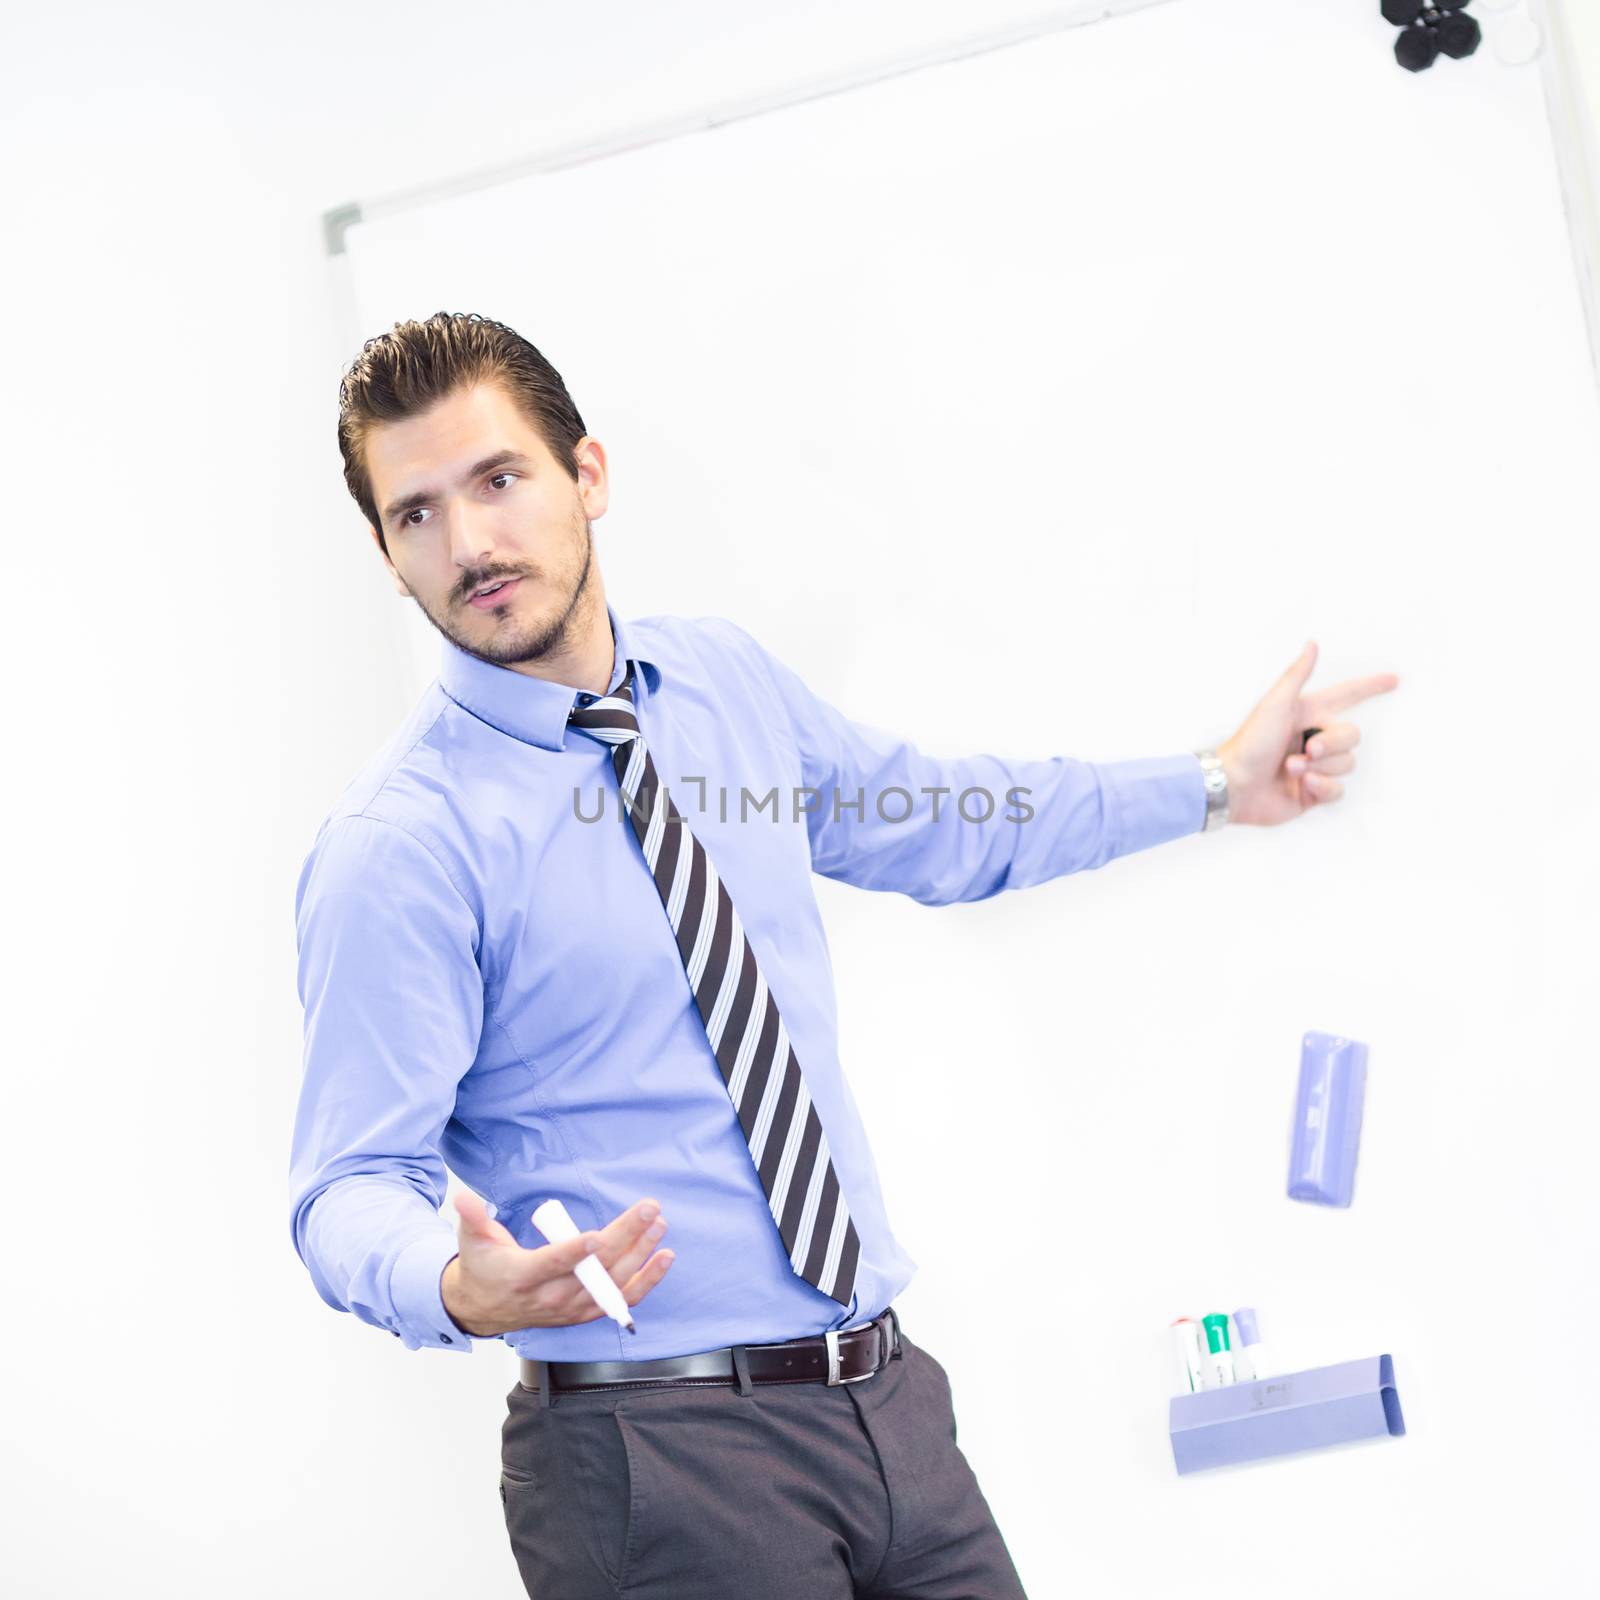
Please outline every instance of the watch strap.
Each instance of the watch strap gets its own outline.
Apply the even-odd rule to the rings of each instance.
[[[1206,798],[1206,811],[1202,832],[1213,832],[1227,824],[1228,818],[1228,787],[1226,770],[1217,752],[1211,749],[1195,751],[1201,766]]]

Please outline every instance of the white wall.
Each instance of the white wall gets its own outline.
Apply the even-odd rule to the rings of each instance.
[[[79,5],[10,25],[0,102],[11,163],[5,454],[10,472],[14,962],[7,1104],[14,1188],[5,1497],[8,1585],[26,1596],[339,1594],[402,1585],[414,1595],[519,1595],[494,1488],[499,1421],[513,1369],[489,1346],[466,1362],[415,1352],[321,1305],[289,1244],[283,1173],[301,1049],[291,921],[294,872],[329,801],[411,701],[399,603],[341,486],[333,414],[345,349],[320,248],[322,210],[542,146],[973,28],[975,7],[963,4],[571,6],[348,4],[322,11],[299,1],[247,14],[203,5]],[[1504,652],[1505,617],[1459,618],[1481,649],[1470,684],[1437,683],[1432,707],[1371,762],[1369,794],[1427,791],[1452,818],[1470,815],[1481,847],[1453,891],[1463,927],[1485,906],[1539,934],[1498,944],[1536,993],[1559,998],[1592,978],[1593,758],[1587,736],[1587,594],[1568,577],[1526,569],[1511,529],[1501,549],[1509,606],[1542,618],[1542,648]],[[1409,1037],[1442,1089],[1462,1043],[1503,1049],[1505,1098],[1441,1099],[1429,1139],[1473,1148],[1457,1179],[1489,1231],[1470,1237],[1451,1224],[1463,1192],[1438,1194],[1438,1247],[1415,1270],[1447,1265],[1488,1302],[1557,1289],[1562,1318],[1593,1321],[1592,1268],[1494,1222],[1481,1187],[1511,1129],[1511,1178],[1563,1225],[1585,1204],[1582,1082],[1569,1069],[1594,1055],[1567,1008],[1523,1015],[1492,993],[1466,991],[1463,1017],[1419,1010]],[[1322,904],[1283,880],[1270,841],[1224,835],[1196,900],[1255,907],[1285,942],[1263,1041],[1300,1030],[1319,996],[1405,995],[1407,971],[1319,941]],[[1038,1595],[1065,1591],[1074,1570],[1048,1482],[1008,1468],[1005,1395],[956,1359],[963,1439],[1003,1493],[1007,1530]],[[1185,692],[1233,720],[1301,642],[1293,628]],[[1138,1048],[1163,1054],[1255,1003],[1261,973],[1241,967],[1198,1010],[1155,1026]],[[1522,1594],[1573,1594],[1596,1576],[1592,1555],[1547,1543]],[[947,1318],[984,1310],[949,1288],[962,1270],[926,1228],[913,1241]],[[1519,1461],[1520,1504],[1563,1528],[1578,1491]],[[1355,793],[1323,832],[1352,865],[1384,814]],[[1159,888],[1161,856],[1115,865],[1093,889],[1102,905]],[[1421,1369],[1414,1426],[1455,1426],[1457,1394],[1430,1390]],[[1453,1593],[1503,1594],[1503,1572],[1452,1575]],[[1178,924],[1158,932],[1162,961],[1183,963],[1194,939]],[[1373,1593],[1415,1593],[1431,1554],[1405,1551],[1406,1584]],[[1153,1317],[1202,1283],[1150,1286]],[[914,1183],[911,1158],[886,1138],[885,1167]],[[885,901],[877,945],[915,909]],[[834,945],[838,965],[868,948],[865,928]],[[1519,1424],[1510,1396],[1490,1402],[1507,1437]],[[1327,984],[1284,983],[1298,967],[1328,974]],[[1356,617],[1327,616],[1327,645]],[[1531,1400],[1553,1422],[1554,1387]],[[1000,933],[999,906],[970,914]],[[1373,900],[1375,936],[1394,911]]]

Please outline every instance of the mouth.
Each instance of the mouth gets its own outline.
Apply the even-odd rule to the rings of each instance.
[[[498,582],[469,596],[469,604],[480,610],[488,610],[507,601],[521,580],[519,576],[498,581]]]

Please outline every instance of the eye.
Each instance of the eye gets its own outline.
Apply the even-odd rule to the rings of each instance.
[[[414,528],[419,525],[411,519],[425,509],[420,507],[404,515],[401,519],[401,526]],[[491,485],[499,478],[517,478],[521,475],[510,471],[501,471],[491,475],[487,480]]]

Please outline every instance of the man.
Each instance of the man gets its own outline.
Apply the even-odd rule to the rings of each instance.
[[[564,1600],[634,1591],[693,1600],[1018,1597],[1022,1586],[961,1450],[943,1368],[900,1329],[890,1304],[914,1271],[890,1232],[867,1143],[838,1059],[832,984],[811,872],[941,905],[1023,887],[1229,821],[1275,825],[1340,796],[1359,735],[1338,713],[1399,681],[1386,674],[1303,695],[1316,653],[1309,645],[1221,749],[1121,762],[932,760],[890,734],[849,721],[729,621],[656,617],[624,624],[607,603],[591,530],[608,505],[608,463],[552,366],[502,324],[444,313],[369,341],[342,384],[339,435],[347,482],[393,580],[442,634],[440,673],[396,736],[351,784],[320,829],[300,875],[296,905],[307,1050],[290,1173],[294,1242],[322,1298],[416,1347],[469,1351],[471,1338],[505,1337],[522,1358],[502,1434],[501,1494],[513,1549],[529,1595]],[[573,1270],[592,1251],[639,1314],[633,1334],[602,1313]],[[533,1207],[559,1197],[583,1231],[575,1241],[548,1244],[531,1226]],[[464,1180],[455,1232],[440,1217],[446,1162]]]

